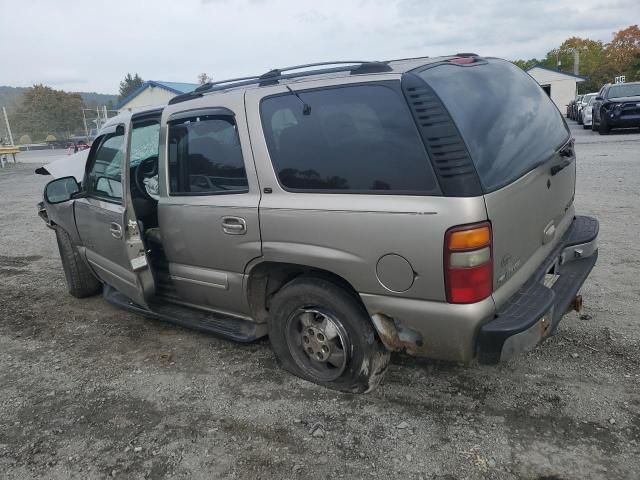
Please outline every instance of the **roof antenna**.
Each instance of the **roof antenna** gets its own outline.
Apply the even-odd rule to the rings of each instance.
[[[302,103],[303,107],[303,115],[307,116],[310,115],[311,111],[311,106],[302,100],[298,93],[294,91],[287,85],[284,86],[289,90],[289,92],[292,94],[297,97],[300,102]]]

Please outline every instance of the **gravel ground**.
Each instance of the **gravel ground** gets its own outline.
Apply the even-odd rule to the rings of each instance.
[[[245,346],[116,310],[99,297],[78,301],[67,294],[54,237],[36,215],[35,207],[47,178],[32,174],[34,165],[17,164],[0,171],[0,473],[6,479],[49,478],[230,478],[247,479],[320,478],[485,479],[637,479],[640,471],[640,287],[638,272],[640,261],[640,132],[618,133],[603,138],[572,124],[578,156],[577,211],[600,218],[600,260],[582,291],[586,306],[581,316],[569,314],[556,335],[532,353],[498,366],[464,366],[396,356],[382,385],[370,394],[357,396],[335,393],[298,379],[280,370],[266,340]],[[38,152],[20,154],[23,161],[44,161]]]

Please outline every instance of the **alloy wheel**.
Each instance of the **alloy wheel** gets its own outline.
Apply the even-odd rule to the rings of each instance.
[[[320,381],[331,381],[336,379],[345,371],[349,358],[351,347],[347,333],[341,322],[332,314],[314,306],[296,310],[288,319],[286,327],[286,338],[290,353],[298,366]]]

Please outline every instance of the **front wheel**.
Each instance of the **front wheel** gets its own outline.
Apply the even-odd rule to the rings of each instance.
[[[610,130],[610,128],[607,122],[606,116],[601,116],[601,118],[598,127],[598,131],[600,135],[605,135],[609,134]]]
[[[77,298],[82,298],[95,295],[101,291],[102,286],[86,264],[82,259],[78,250],[68,233],[63,229],[56,225],[55,230],[59,250],[68,290],[71,295]]]
[[[271,307],[268,323],[270,341],[277,358],[285,369],[297,376],[322,386],[348,393],[363,393],[371,390],[380,383],[389,362],[390,354],[378,338],[365,309],[350,293],[326,279],[317,277],[300,277],[287,284],[277,294]]]

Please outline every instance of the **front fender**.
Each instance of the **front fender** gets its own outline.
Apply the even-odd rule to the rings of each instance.
[[[44,200],[38,204],[38,214],[47,224],[47,226],[52,227],[56,225],[65,230],[70,236],[75,245],[80,245],[81,243],[76,226],[74,210],[75,210],[75,200],[72,200],[56,204],[51,204]]]

